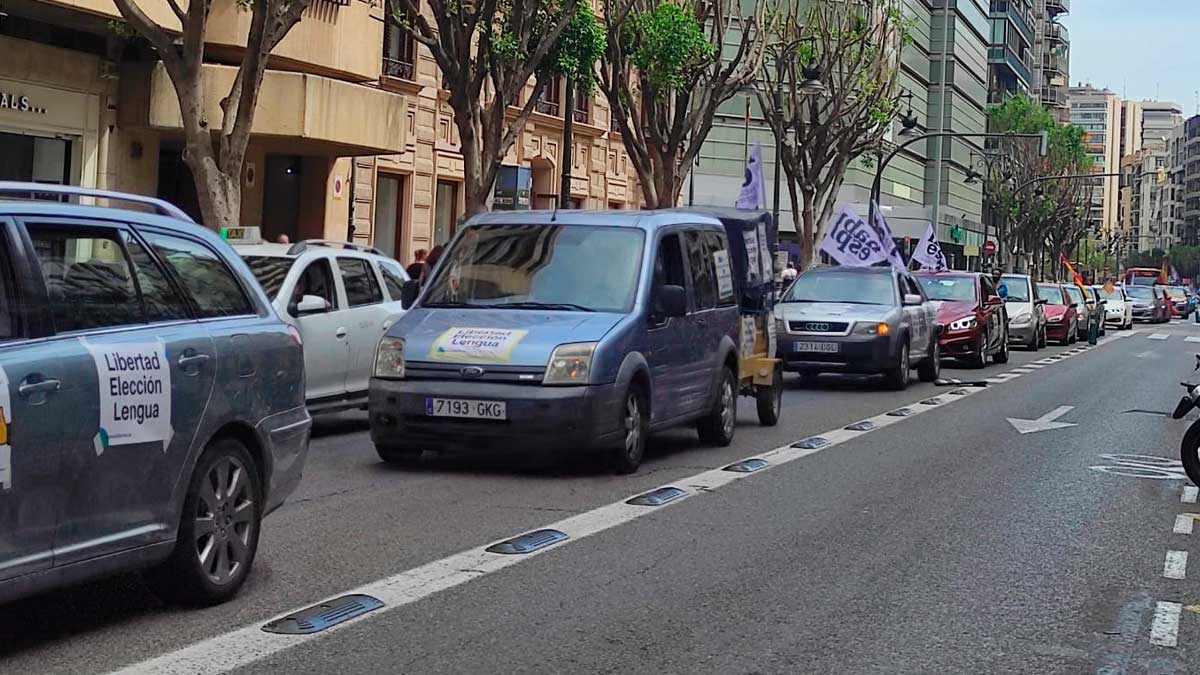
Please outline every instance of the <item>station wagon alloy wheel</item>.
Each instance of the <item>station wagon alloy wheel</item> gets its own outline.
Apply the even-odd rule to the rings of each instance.
[[[201,568],[213,584],[224,584],[240,574],[242,567],[247,565],[250,555],[250,543],[256,527],[255,506],[247,469],[237,457],[224,456],[210,468],[201,484],[194,517],[195,551]]]

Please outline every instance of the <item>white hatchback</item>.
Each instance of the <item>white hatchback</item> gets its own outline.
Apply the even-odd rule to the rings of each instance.
[[[230,237],[230,242],[247,263],[264,288],[282,319],[298,328],[303,342],[306,379],[306,399],[310,413],[326,412],[366,406],[369,379],[373,370],[375,351],[381,337],[405,311],[401,298],[402,289],[409,278],[401,264],[374,249],[341,242],[306,240],[294,244],[252,243]],[[230,228],[247,232],[252,240],[257,239],[257,228]]]

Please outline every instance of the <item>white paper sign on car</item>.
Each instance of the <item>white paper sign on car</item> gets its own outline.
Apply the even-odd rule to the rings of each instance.
[[[745,358],[753,354],[756,342],[756,337],[755,318],[752,316],[741,316],[740,337],[740,349],[742,357]]]
[[[746,280],[762,279],[761,262],[760,240],[755,229],[744,232],[744,235],[748,265],[747,268]]]
[[[764,280],[773,280],[775,273],[772,263],[772,259],[769,242],[767,236],[767,231],[765,223],[760,222],[757,226],[758,239],[760,243],[760,248],[761,252],[763,276]]]
[[[9,388],[9,383],[6,372],[0,367],[0,491],[10,490],[13,485],[13,478],[11,464],[11,451],[12,411]]]
[[[721,297],[726,297],[733,294],[732,272],[729,264],[728,251],[715,251],[712,253],[715,265],[718,287],[718,295]]]
[[[436,360],[470,362],[510,362],[512,351],[528,332],[527,330],[468,327],[452,327],[441,334],[432,345],[428,357]]]
[[[108,344],[84,341],[93,357],[98,375],[100,412],[98,436],[102,448],[140,443],[161,442],[165,453],[173,434],[171,423],[171,406],[172,394],[171,373],[165,347],[161,341],[153,342]]]

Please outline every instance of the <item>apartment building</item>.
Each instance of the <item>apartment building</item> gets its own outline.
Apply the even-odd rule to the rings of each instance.
[[[358,0],[314,0],[302,19],[271,54],[242,176],[242,223],[261,226],[267,237],[349,239],[373,244],[407,262],[413,250],[444,242],[452,235],[462,212],[462,164],[451,114],[440,86],[440,74],[429,53],[391,23],[384,2]],[[182,158],[182,125],[174,88],[154,53],[117,30],[121,18],[111,0],[25,0],[3,3],[0,26],[0,180],[24,180],[115,189],[164,197],[199,217],[194,185]],[[575,104],[572,194],[578,207],[622,207],[638,205],[638,191],[617,133],[611,132],[604,104],[582,97]],[[497,207],[546,206],[558,190],[562,130],[561,83],[542,102],[507,160],[498,191],[515,186],[496,200]],[[209,118],[220,119],[219,102],[232,80],[251,17],[232,0],[215,0],[207,25]],[[166,2],[142,2],[145,12],[170,31],[179,25]]]
[[[1097,173],[1115,173],[1121,171],[1121,101],[1119,96],[1109,90],[1097,88],[1089,84],[1081,84],[1069,89],[1070,123],[1084,129],[1087,134],[1085,140],[1087,151],[1093,162],[1093,170]],[[1119,178],[1115,177],[1098,178],[1099,185],[1093,190],[1089,220],[1091,227],[1103,234],[1114,231],[1118,228]]]
[[[1193,245],[1200,244],[1200,114],[1189,118],[1182,124],[1178,133],[1176,164],[1173,168],[1178,182],[1181,183],[1179,200],[1182,204],[1183,234],[1183,242]]]
[[[1052,110],[1060,121],[1065,122],[1069,120],[1069,107],[1067,86],[1069,82],[1070,48],[1070,33],[1062,23],[1062,18],[1070,12],[1070,0],[1033,0],[1034,38],[1031,57],[1032,80],[1031,92],[1043,105]]]
[[[997,104],[1014,95],[1030,93],[1035,81],[1034,68],[1037,64],[1033,52],[1036,36],[1036,21],[1034,15],[1034,0],[990,0],[991,43],[989,49],[989,103]]]
[[[920,124],[918,131],[935,131],[940,127],[946,131],[977,132],[985,131],[988,80],[989,0],[964,0],[932,8],[923,0],[902,0],[902,11],[912,19],[913,43],[901,53],[900,85],[909,95]],[[965,183],[965,171],[981,146],[977,141],[954,140],[939,149],[937,141],[918,142],[910,146],[885,167],[882,184],[882,209],[896,236],[917,240],[934,217],[936,200],[939,238],[952,263],[960,264],[982,244],[980,185]],[[774,138],[762,123],[755,100],[741,96],[723,106],[693,172],[694,185],[684,185],[683,202],[728,206],[734,204],[743,178],[746,152],[756,143],[761,144],[768,190],[774,177]],[[853,162],[837,199],[866,215],[875,170],[874,164]],[[786,187],[780,191],[780,231],[784,246],[799,254],[791,206]],[[961,226],[964,235],[957,242],[949,234],[953,225]],[[889,135],[885,142],[885,152],[904,139]],[[935,157],[943,155],[940,170]]]

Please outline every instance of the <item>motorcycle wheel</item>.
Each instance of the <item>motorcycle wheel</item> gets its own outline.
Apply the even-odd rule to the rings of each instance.
[[[1181,462],[1186,474],[1193,484],[1200,485],[1200,421],[1193,422],[1185,434],[1181,443]]]

